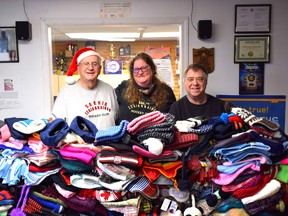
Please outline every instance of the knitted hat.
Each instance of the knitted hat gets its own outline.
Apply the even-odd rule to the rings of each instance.
[[[0,141],[2,142],[8,140],[11,136],[11,134],[7,124],[3,125],[0,129]]]
[[[282,197],[285,192],[281,189],[277,192],[277,193],[273,195],[266,198],[255,201],[245,205],[245,209],[251,214],[249,215],[260,215],[265,212],[270,215],[282,215],[281,212],[281,208],[273,214],[270,214],[266,211],[270,208],[278,204]],[[283,209],[282,212],[287,212]],[[277,207],[276,209],[278,210]],[[280,203],[281,205],[281,202]],[[284,205],[285,207],[285,204]]]
[[[47,126],[41,131],[40,136],[40,137],[44,145],[51,147],[55,147],[59,145],[57,144],[60,144],[60,141],[66,136],[69,131],[69,127],[67,123],[62,119],[60,118],[58,118],[53,121],[47,124]]]
[[[250,133],[252,138],[256,141],[254,142],[260,142],[270,147],[269,153],[270,152],[274,155],[280,155],[284,150],[284,146],[279,142],[273,139],[268,139],[263,136],[255,131],[252,130]]]
[[[223,185],[227,185],[233,182],[244,170],[248,169],[252,169],[259,172],[260,171],[260,167],[259,164],[255,163],[250,163],[240,168],[235,172],[231,174],[219,173],[219,174],[218,178],[212,178],[212,181],[216,183],[216,184]]]
[[[67,145],[64,146],[60,148],[60,153],[63,158],[63,159],[70,160],[76,160],[81,161],[90,165],[92,165],[94,164],[94,160],[96,157],[97,153],[94,152],[94,151],[87,149],[81,149]]]
[[[67,72],[67,76],[65,79],[66,83],[71,85],[75,83],[75,81],[72,76],[75,71],[77,71],[77,66],[80,62],[82,60],[86,57],[91,56],[96,56],[100,58],[101,60],[101,57],[94,49],[86,47],[79,49],[74,55]]]
[[[85,142],[89,143],[93,143],[95,139],[95,136],[97,132],[98,131],[96,127],[92,122],[85,118],[81,116],[76,116],[72,121],[70,125],[70,129],[75,133],[81,137]]]
[[[70,176],[70,180],[71,184],[72,185],[79,188],[86,189],[91,189],[98,188],[102,187],[99,182],[99,177],[91,174],[81,173],[77,174],[74,174]]]
[[[276,179],[282,182],[287,184],[288,182],[288,165],[286,165],[280,164],[280,171],[277,173],[276,178]]]
[[[142,215],[140,214],[139,214],[140,208],[141,203],[142,205],[143,198],[142,196],[138,196],[136,197],[130,198],[118,201],[114,201],[108,202],[110,201],[105,202],[101,202],[102,206],[103,206],[108,210],[110,215],[112,214],[116,216],[124,215]],[[106,214],[101,214],[103,215],[108,215]],[[100,214],[96,214],[99,215],[101,215]]]
[[[96,143],[100,143],[100,142],[112,140],[113,141],[117,141],[125,134],[127,127],[127,126],[129,122],[126,120],[122,120],[119,125],[115,126],[113,126],[105,130],[98,130],[95,137],[96,141]]]
[[[102,189],[104,190],[95,190],[96,195],[96,199],[100,201],[100,202],[104,202],[115,201],[122,200],[122,199],[126,194],[129,191],[123,190],[125,191],[117,191]]]
[[[188,190],[181,190],[177,189],[174,187],[170,187],[169,190],[169,195],[174,198],[177,202],[183,203],[187,201],[188,201],[189,197],[190,199],[190,194]]]
[[[128,124],[127,129],[128,132],[134,135],[139,131],[144,128],[157,124],[159,124],[165,121],[166,120],[166,116],[162,113],[159,111],[154,111],[140,116],[134,119]]]
[[[134,152],[134,149],[133,151],[132,146],[124,144],[125,143],[119,142],[115,142],[110,141],[106,142],[98,146],[95,146],[101,148],[101,152],[102,150],[103,152],[104,148],[103,146],[105,146],[105,150],[109,150],[124,152]]]
[[[45,129],[46,124],[49,122],[48,119],[47,119],[41,118],[43,119],[38,119],[34,120],[30,119],[17,121],[13,123],[12,127],[16,130],[24,134],[31,134],[35,132],[41,131],[44,127]]]
[[[274,195],[275,194],[279,191],[281,187],[281,183],[278,181],[274,179],[273,179],[265,185],[265,187],[254,195],[252,196],[246,197],[242,199],[241,200],[244,205],[257,201],[263,199],[267,198]]]
[[[148,158],[166,158],[167,156],[171,156],[173,155],[173,151],[171,150],[165,150],[160,153],[162,154],[156,155],[154,154],[143,147],[138,145],[133,145],[132,147],[134,151],[140,155],[141,155]]]
[[[67,170],[77,172],[81,172],[86,171],[92,169],[94,164],[92,165],[88,164],[78,160],[74,160],[64,159],[58,150],[53,149],[49,151],[59,159],[62,166]]]
[[[260,125],[264,127],[269,130],[273,131],[277,131],[279,128],[279,124],[260,117],[257,117],[252,113],[246,109],[238,107],[233,107],[231,110],[231,112],[235,113],[237,115],[242,119],[248,124],[251,126],[249,127]]]
[[[59,199],[60,199],[67,205],[69,209],[73,209],[74,211],[73,213],[79,213],[77,212],[85,213],[96,212],[96,215],[103,215],[102,212],[101,208],[103,208],[97,199],[93,197],[81,197],[77,195],[67,198],[63,197],[65,196],[60,196]],[[68,213],[68,215],[72,215],[74,214],[70,213]]]
[[[151,125],[144,128],[137,133],[137,140],[141,142],[146,139],[150,138],[151,137],[160,139],[165,143],[172,143],[174,138],[174,132],[175,118],[172,114],[168,113],[162,115],[166,116],[165,117],[165,119],[163,122],[159,123],[153,122],[155,123]]]
[[[104,163],[102,164],[98,159],[97,162],[97,166],[105,173],[111,177],[116,180],[121,180],[125,181],[126,180],[133,179],[135,176],[135,171],[127,167],[120,165],[110,164]]]
[[[172,143],[165,145],[164,149],[177,150],[185,148],[198,143],[198,141],[197,143],[199,137],[198,134],[192,133],[184,133],[180,132],[177,130],[175,130],[174,133],[174,139]]]
[[[188,132],[189,130],[189,128],[195,128],[200,126],[204,124],[207,124],[207,119],[202,120],[197,118],[189,118],[185,120],[177,120],[175,124],[175,127],[181,132]]]
[[[136,177],[130,178],[132,179],[121,180],[115,179],[108,175],[109,174],[103,173],[99,178],[99,184],[105,188],[114,191],[124,191],[125,189]]]
[[[99,157],[98,158],[99,162],[104,163],[120,165],[122,165],[132,169],[136,169],[137,167],[141,167],[142,165],[143,159],[142,161],[142,156],[134,152],[124,151],[107,150],[104,148],[101,152]]]
[[[26,134],[22,133],[17,130],[14,129],[13,126],[14,123],[20,121],[27,120],[27,118],[9,117],[11,118],[5,118],[4,120],[8,127],[12,137],[16,139],[23,140],[27,139],[30,135],[31,134]]]
[[[219,140],[210,152],[209,154],[212,155],[219,149],[221,148],[234,146],[237,145],[251,141],[252,141],[251,134],[248,132],[252,131],[250,130],[247,131],[242,133],[238,133],[236,137],[236,135],[226,139],[220,140]]]
[[[137,192],[141,194],[146,198],[149,200],[154,199],[156,199],[159,195],[160,192],[158,186],[151,183],[147,177],[143,176],[141,177],[136,179],[127,186],[126,190],[127,190],[132,193]]]
[[[217,139],[218,140],[223,140],[232,137],[232,135],[240,133],[249,129],[247,125],[243,124],[240,122],[234,121],[236,122],[229,122],[225,123],[223,122],[215,126],[214,131],[213,138]]]
[[[148,162],[152,164],[154,163],[158,163],[161,162],[159,163],[168,162],[173,162],[179,160],[179,152],[175,150],[176,151],[171,151],[174,153],[167,155],[163,155],[165,154],[161,153],[161,157],[153,158],[155,157],[151,158],[147,158]],[[167,150],[163,150],[166,152],[167,152]]]

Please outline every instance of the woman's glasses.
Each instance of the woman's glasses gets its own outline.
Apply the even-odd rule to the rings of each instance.
[[[139,68],[133,68],[133,72],[136,73],[137,73],[141,70],[143,72],[144,72],[148,71],[149,67],[148,64],[147,66],[143,66]]]

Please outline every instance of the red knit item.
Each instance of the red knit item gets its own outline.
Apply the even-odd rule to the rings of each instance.
[[[262,174],[258,174],[238,184],[234,184],[224,185],[222,186],[222,190],[225,192],[232,192],[239,189],[243,187],[247,184],[249,184],[254,181],[256,181],[256,182],[260,179]]]
[[[253,186],[248,188],[244,187],[241,188],[235,191],[234,191],[232,195],[240,199],[251,196],[255,195],[258,192],[264,188],[267,183],[271,181],[271,177],[270,179],[269,175],[264,175],[263,177],[262,175],[261,181],[257,184]]]
[[[174,139],[172,143],[164,146],[164,149],[175,150],[185,148],[198,143],[198,138],[199,138],[197,134],[193,133],[182,133],[177,130],[175,130],[174,133]]]
[[[1,190],[0,193],[0,201],[5,200],[12,200],[14,198],[9,191],[5,190]]]
[[[182,161],[169,162],[163,163],[157,163],[151,164],[145,161],[144,162],[144,166],[143,164],[142,170],[145,175],[149,180],[150,182],[154,182],[161,174],[170,179],[174,182],[174,187],[178,189],[178,185],[176,180],[175,178],[177,174],[178,168],[179,170],[182,166]]]
[[[28,214],[37,213],[42,213],[42,209],[41,211],[42,206],[37,202],[31,198],[28,198],[28,202],[24,209],[24,212]]]
[[[231,115],[230,117],[229,115],[228,121],[231,122],[239,122],[244,123],[244,122],[240,117],[235,115]]]
[[[54,170],[61,167],[61,164],[60,163],[53,165],[55,166],[47,167],[40,167],[32,163],[30,163],[29,166],[29,171],[32,172],[44,172],[52,170]]]

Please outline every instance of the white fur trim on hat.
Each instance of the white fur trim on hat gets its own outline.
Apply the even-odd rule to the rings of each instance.
[[[78,56],[77,60],[77,64],[79,64],[81,61],[82,60],[86,57],[90,56],[94,56],[92,55],[100,57],[100,59],[101,59],[100,55],[96,52],[92,50],[88,50],[88,51],[82,53]]]
[[[71,85],[75,83],[76,81],[74,77],[72,76],[66,76],[65,78],[65,82],[69,85]]]

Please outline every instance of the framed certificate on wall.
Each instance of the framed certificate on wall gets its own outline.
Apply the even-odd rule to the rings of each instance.
[[[271,31],[271,4],[266,4],[262,5],[235,5],[235,33],[270,33]]]
[[[255,35],[251,36],[235,36],[234,45],[234,61],[235,63],[240,62],[266,62],[266,63],[270,62],[270,35]]]

